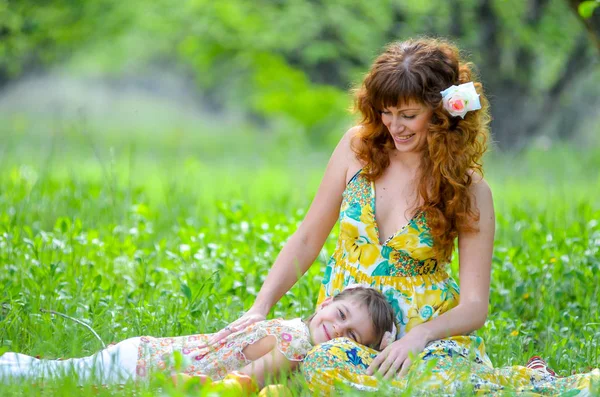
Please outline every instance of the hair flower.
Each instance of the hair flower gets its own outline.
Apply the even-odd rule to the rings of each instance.
[[[443,104],[444,108],[454,117],[459,116],[464,119],[465,114],[469,111],[481,109],[481,106],[479,96],[476,91],[473,82],[469,82],[457,86],[453,85],[441,92]]]

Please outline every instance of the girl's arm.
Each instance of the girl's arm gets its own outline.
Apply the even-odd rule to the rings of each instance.
[[[420,354],[429,342],[455,335],[465,335],[482,327],[487,319],[488,309],[493,243],[495,231],[495,218],[491,191],[487,183],[482,179],[471,186],[471,191],[475,197],[474,203],[480,215],[476,231],[467,233],[460,233],[458,238],[460,291],[459,303],[456,307],[437,317],[415,327],[400,339],[389,346],[379,354],[368,369],[369,374],[378,371],[388,379],[400,371],[400,376],[407,372],[411,362],[410,356]]]
[[[260,389],[265,386],[265,380],[270,379],[274,379],[278,376],[292,371],[297,368],[299,362],[288,360],[275,346],[271,351],[239,370],[240,372],[253,378],[257,383]]]
[[[307,214],[297,230],[286,243],[276,259],[253,305],[247,313],[224,329],[217,333],[209,343],[213,343],[234,332],[240,330],[257,321],[264,320],[272,307],[297,281],[308,269],[315,260],[338,217],[343,194],[350,172],[357,172],[360,166],[350,145],[352,136],[356,133],[356,127],[347,132],[338,144],[331,157],[319,188]]]

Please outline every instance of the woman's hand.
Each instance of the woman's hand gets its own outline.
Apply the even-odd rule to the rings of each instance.
[[[429,341],[424,334],[413,329],[400,339],[387,346],[382,352],[378,354],[367,370],[367,375],[372,375],[377,371],[386,379],[391,379],[397,374],[402,377],[407,373],[412,361],[411,358],[417,356],[422,352]]]
[[[218,342],[231,334],[244,329],[248,326],[252,324],[257,322],[266,320],[266,316],[260,312],[251,308],[251,309],[247,312],[241,317],[224,328],[213,335],[206,345],[211,345]]]

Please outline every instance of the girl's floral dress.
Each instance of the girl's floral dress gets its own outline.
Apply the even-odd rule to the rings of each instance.
[[[212,335],[208,334],[203,334],[169,338],[142,337],[138,349],[138,358],[136,370],[137,376],[143,378],[152,372],[175,369],[180,372],[192,375],[208,375],[212,380],[221,379],[229,372],[238,370],[251,363],[243,354],[243,350],[248,346],[267,336],[275,336],[277,349],[290,361],[301,361],[312,347],[308,326],[300,319],[287,320],[275,319],[255,323],[240,331],[232,334],[216,344],[209,347],[203,347]]]
[[[356,283],[369,285],[380,290],[388,299],[395,311],[399,339],[414,327],[440,315],[459,304],[459,286],[447,273],[444,265],[434,258],[433,241],[424,212],[415,214],[406,226],[385,240],[382,244],[375,218],[375,186],[360,170],[349,182],[344,193],[339,219],[340,233],[336,248],[326,267],[317,304],[343,290],[345,286]],[[365,375],[366,370],[376,355],[376,351],[344,338],[336,339],[317,346],[309,352],[301,367],[303,373],[313,391],[328,392],[338,389],[378,390],[389,387],[393,391],[413,394],[452,395],[463,390],[486,394],[500,394],[508,391],[530,395],[557,395],[569,391],[576,394],[589,392],[600,379],[599,369],[586,374],[559,379],[525,367],[494,368],[486,354],[483,340],[474,334],[447,338],[430,343],[412,366],[407,377],[385,384],[375,377]]]

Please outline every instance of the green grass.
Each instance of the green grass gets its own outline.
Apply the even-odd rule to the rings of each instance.
[[[86,328],[64,319],[40,312],[40,308],[54,310],[85,321],[108,343],[139,335],[171,336],[215,331],[234,319],[251,304],[281,246],[302,219],[316,189],[327,160],[327,154],[280,148],[275,142],[242,133],[204,141],[208,134],[153,137],[85,134],[67,129],[34,134],[4,132],[0,153],[0,352],[14,351],[51,358],[90,355],[102,346]],[[497,221],[489,320],[479,333],[485,340],[490,357],[496,366],[523,364],[533,353],[546,358],[561,375],[600,366],[599,276],[600,270],[600,187],[598,150],[579,151],[568,147],[558,147],[546,152],[534,150],[514,156],[495,154],[488,159],[487,176],[494,191]],[[337,235],[334,230],[315,265],[272,311],[274,317],[306,316],[312,312],[325,261],[332,252]],[[68,380],[45,388],[3,385],[6,394],[43,395],[111,394],[112,390],[81,389]],[[155,395],[158,386],[164,395],[185,395],[158,380],[154,385],[128,392],[138,395]],[[244,144],[228,145],[230,139],[245,135]],[[456,260],[450,268],[457,275]]]

